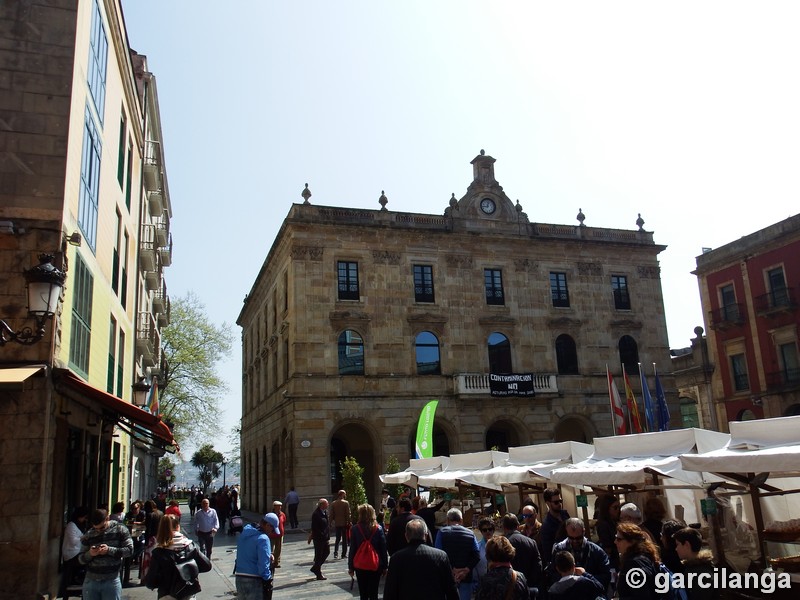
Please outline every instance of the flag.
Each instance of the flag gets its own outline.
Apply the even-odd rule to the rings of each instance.
[[[615,435],[622,435],[626,434],[626,430],[625,417],[622,403],[618,389],[606,364],[609,393],[612,415],[612,425]]]
[[[158,384],[157,379],[154,378],[152,381],[149,400],[148,401],[148,410],[152,415],[159,416],[159,411],[158,388]]]
[[[631,387],[629,379],[623,365],[623,372],[627,405],[632,423],[632,429],[639,433],[643,432],[637,403]]]
[[[669,430],[670,415],[664,392],[659,379],[657,371],[654,363],[655,379],[655,389],[657,406],[658,424],[658,431],[664,431]]]
[[[415,450],[415,458],[431,458],[433,454],[432,443],[434,415],[438,404],[438,400],[430,400],[424,407],[420,415],[418,423]]]
[[[645,417],[647,431],[654,431],[656,430],[653,406],[652,403],[652,398],[647,385],[645,373],[640,362],[639,364],[639,368],[642,391]]]

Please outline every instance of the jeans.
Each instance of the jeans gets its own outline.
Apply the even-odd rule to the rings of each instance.
[[[296,504],[289,504],[288,506],[290,526],[292,528],[296,528],[299,526],[299,522],[297,518],[297,515],[299,504],[295,503]]]
[[[214,540],[214,534],[210,532],[206,533],[197,531],[198,544],[200,551],[204,553],[210,560],[212,552]]]
[[[458,589],[460,600],[470,600],[472,596],[473,582],[462,582],[458,584]]]
[[[265,581],[259,577],[248,577],[238,576],[235,578],[236,582],[237,600],[271,600],[272,596],[272,592],[273,580]]]
[[[338,553],[339,544],[341,540],[342,546],[342,558],[346,558],[347,554],[347,537],[346,533],[347,529],[346,527],[338,527],[337,525],[335,533],[334,553]]]
[[[121,600],[121,594],[122,588],[119,576],[108,580],[97,580],[85,579],[83,584],[82,593],[83,600]]]

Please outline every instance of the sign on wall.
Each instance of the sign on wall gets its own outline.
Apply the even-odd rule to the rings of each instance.
[[[509,374],[496,374],[492,373],[490,376],[490,395],[500,397],[518,396],[527,397],[532,397],[535,395],[534,390],[533,377],[533,373]]]

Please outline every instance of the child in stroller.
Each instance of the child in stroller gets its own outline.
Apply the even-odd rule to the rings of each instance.
[[[229,520],[228,535],[235,535],[236,532],[241,533],[243,529],[244,523],[241,513],[240,509],[234,509],[231,513]]]

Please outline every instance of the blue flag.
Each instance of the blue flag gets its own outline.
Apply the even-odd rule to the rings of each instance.
[[[658,412],[658,431],[664,431],[669,430],[670,415],[664,392],[659,379],[657,371],[655,373],[655,389]]]
[[[645,415],[647,431],[655,431],[655,423],[652,399],[646,381],[645,375],[641,363],[639,363],[639,367]]]

